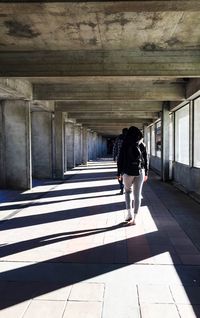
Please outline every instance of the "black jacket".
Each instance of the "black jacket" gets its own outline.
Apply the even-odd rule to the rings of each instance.
[[[128,148],[130,145],[130,143],[123,143],[122,147],[120,151],[118,162],[118,175],[121,175],[125,173],[131,175],[128,170],[128,169],[130,162],[130,158],[128,155]],[[142,156],[141,168],[144,169],[145,169],[145,175],[149,174],[148,173],[148,157],[146,147],[144,143],[142,142],[141,141],[138,145],[139,148]]]

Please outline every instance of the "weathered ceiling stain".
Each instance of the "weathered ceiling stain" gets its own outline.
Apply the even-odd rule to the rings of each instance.
[[[156,111],[161,111],[163,101],[176,101],[185,100],[188,86],[192,80],[200,76],[200,2],[191,0],[151,1],[142,0],[138,1],[40,1],[8,1],[4,4],[0,1],[0,76],[7,78],[24,78],[34,86],[34,99],[56,101],[61,103],[62,111],[73,113],[74,105],[79,107],[77,112],[81,113],[78,123],[88,122],[97,131],[103,134],[116,134],[119,124],[126,126],[126,123],[135,124],[142,128],[144,123],[151,123],[155,116],[155,106],[158,102],[160,107]],[[101,119],[101,112],[112,112],[107,119]],[[94,123],[93,115],[99,112],[97,124],[101,124],[102,128]],[[124,121],[119,118],[119,110]],[[138,113],[134,115],[136,105]],[[125,115],[131,110],[131,116]]]
[[[183,44],[182,43],[177,37],[173,37],[165,42],[167,43],[167,44],[172,47],[178,44],[179,45]]]
[[[158,45],[154,43],[145,43],[141,48],[141,50],[146,51],[154,51],[159,50],[157,51],[162,50],[163,50],[162,47],[161,47]]]
[[[4,22],[5,25],[8,29],[8,35],[13,36],[19,38],[34,38],[40,35],[40,33],[38,32],[33,31],[30,25],[26,24],[22,24],[21,22],[13,20],[8,20]]]

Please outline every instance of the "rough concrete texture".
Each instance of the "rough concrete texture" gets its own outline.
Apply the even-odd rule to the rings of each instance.
[[[13,0],[6,3],[0,3],[1,16],[0,43],[0,77],[0,98],[10,98],[14,95],[24,97],[20,88],[14,91],[7,91],[7,85],[3,81],[15,77],[12,81],[21,81],[33,86],[32,94],[34,99],[49,100],[63,103],[59,110],[70,112],[80,124],[84,124],[83,114],[87,119],[88,126],[101,135],[112,137],[118,135],[129,118],[129,123],[138,126],[141,130],[144,124],[149,124],[159,116],[163,101],[180,102],[188,98],[200,88],[195,82],[200,75],[199,44],[199,29],[200,24],[199,15],[200,8],[199,1],[122,1],[68,2],[50,1],[18,3]],[[96,125],[93,117],[97,111],[102,126]],[[103,126],[108,111],[112,112],[107,126]],[[130,104],[140,105],[137,115]],[[112,124],[117,122],[120,113],[120,126]],[[78,117],[77,107],[82,114]],[[159,107],[156,111],[153,102]],[[122,108],[117,109],[116,104]]]
[[[32,138],[32,168],[33,178],[43,179],[44,178],[52,178],[53,171],[52,166],[53,168],[53,142],[52,133],[53,135],[52,126],[52,113],[50,112],[36,111],[31,113]]]
[[[31,176],[31,140],[30,129],[31,131],[30,122],[30,103],[26,101],[20,100],[16,100],[12,101],[5,101],[1,103],[2,123],[2,127],[3,141],[1,145],[2,149],[1,162],[1,167],[3,176],[1,177],[2,187],[6,188],[10,188],[23,189],[31,188],[32,181]]]

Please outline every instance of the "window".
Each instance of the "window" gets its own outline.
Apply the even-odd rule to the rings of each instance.
[[[152,125],[151,128],[151,155],[155,156],[155,125]]]
[[[189,104],[188,104],[175,112],[175,160],[178,162],[185,164],[189,164]]]
[[[194,100],[194,154],[193,165],[198,168],[200,168],[200,132],[200,97]]]
[[[155,128],[155,140],[156,152],[156,156],[160,158],[161,156],[161,121],[160,121],[156,123]]]

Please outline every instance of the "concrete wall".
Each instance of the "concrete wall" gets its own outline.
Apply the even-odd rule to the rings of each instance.
[[[160,174],[161,174],[161,158],[155,157],[156,156],[151,156],[149,164],[151,169]]]
[[[50,112],[39,111],[31,113],[32,138],[32,154],[33,176],[35,178],[53,178],[52,145],[52,113]]]
[[[170,178],[175,184],[177,186],[182,190],[200,201],[200,169],[192,167],[176,162],[175,162],[170,165],[171,166],[172,164],[172,173],[170,173]],[[154,171],[160,175],[161,175],[161,162],[160,158],[155,157],[151,157],[150,160],[150,168]]]
[[[184,188],[186,192],[193,192],[200,196],[200,169],[194,168],[192,168],[186,165],[175,162],[173,165],[173,180]]]

